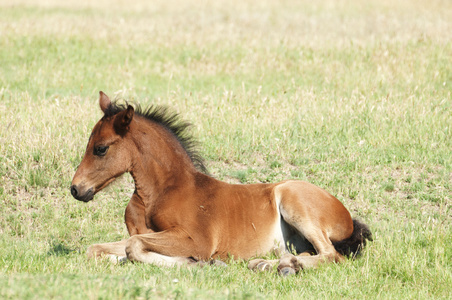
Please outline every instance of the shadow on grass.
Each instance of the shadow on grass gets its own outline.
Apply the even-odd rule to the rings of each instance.
[[[59,241],[52,240],[50,243],[50,245],[49,249],[47,253],[48,256],[64,256],[68,255],[76,250],[68,247],[61,242]]]

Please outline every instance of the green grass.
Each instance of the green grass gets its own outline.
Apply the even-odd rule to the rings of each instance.
[[[8,299],[59,299],[200,298],[228,299],[295,298],[449,298],[452,291],[452,174],[452,94],[452,5],[446,1],[276,1],[134,1],[130,3],[103,1],[2,1],[0,10],[0,297]],[[193,124],[193,133],[199,141],[210,172],[217,178],[234,183],[273,182],[290,178],[309,180],[336,195],[354,215],[369,224],[374,234],[374,240],[358,260],[307,271],[290,278],[250,272],[243,261],[233,262],[225,269],[215,267],[167,269],[141,264],[112,265],[105,261],[88,261],[84,253],[90,244],[127,238],[123,213],[134,187],[128,174],[87,204],[75,201],[68,192],[71,179],[81,159],[92,127],[101,115],[97,102],[99,89],[112,97],[170,106]]]

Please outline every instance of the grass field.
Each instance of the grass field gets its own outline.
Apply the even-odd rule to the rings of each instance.
[[[188,298],[221,299],[302,298],[325,299],[337,298],[424,299],[451,298],[452,291],[452,2],[438,0],[256,1],[247,0],[165,1],[87,1],[25,1],[1,0],[0,5],[0,299],[145,299]],[[87,261],[85,252],[89,244],[119,240],[128,237],[122,215],[134,187],[128,174],[87,204],[74,200],[69,193],[70,182],[83,154],[92,127],[102,115],[97,104],[99,89],[113,98],[170,106],[193,124],[192,131],[198,140],[209,170],[216,178],[235,183],[272,182],[292,178],[310,181],[335,194],[355,216],[369,224],[375,236],[360,259],[339,265],[331,264],[284,279],[272,273],[254,273],[248,270],[245,261],[231,262],[228,268],[162,268],[141,264],[112,265],[105,260]]]

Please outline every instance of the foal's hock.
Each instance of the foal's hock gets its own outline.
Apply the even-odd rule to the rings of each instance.
[[[371,237],[371,233],[367,226],[351,218],[350,214],[340,201],[322,189],[307,182],[291,180],[278,183],[241,185],[224,183],[208,176],[202,159],[196,151],[194,140],[187,132],[188,123],[181,121],[179,116],[160,106],[152,106],[146,109],[114,103],[101,91],[99,103],[104,115],[93,128],[84,156],[74,176],[71,187],[71,194],[78,200],[86,202],[92,200],[95,194],[125,172],[130,172],[135,182],[135,191],[125,210],[125,221],[130,237],[124,241],[92,245],[88,250],[89,257],[106,256],[114,260],[127,260],[164,265],[187,264],[203,264],[214,259],[225,259],[229,257],[248,259],[274,251],[282,255],[280,260],[267,261],[260,259],[250,260],[249,267],[256,270],[269,270],[276,263],[281,274],[292,274],[303,268],[315,267],[322,262],[342,262],[345,255],[355,257]]]

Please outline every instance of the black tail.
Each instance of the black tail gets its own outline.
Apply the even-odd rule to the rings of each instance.
[[[353,258],[357,257],[366,244],[366,240],[372,241],[373,240],[371,232],[367,225],[355,219],[353,221],[354,229],[352,235],[348,238],[344,240],[337,242],[333,243],[336,250],[341,254],[345,256],[349,256]]]

